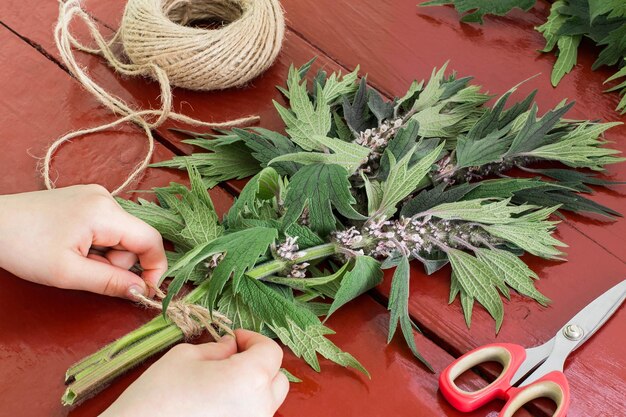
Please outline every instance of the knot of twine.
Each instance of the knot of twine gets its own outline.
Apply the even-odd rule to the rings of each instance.
[[[186,339],[190,339],[201,334],[205,328],[216,341],[221,338],[220,331],[235,336],[230,326],[233,322],[222,314],[217,311],[212,311],[200,305],[189,303],[182,299],[177,300],[172,300],[167,307],[166,314],[169,319],[180,328]],[[138,303],[146,307],[163,310],[161,302],[150,298],[142,294],[135,294]],[[165,299],[165,295],[159,288],[154,288],[156,295],[159,300]]]
[[[155,145],[151,131],[169,119],[188,124],[210,128],[226,128],[249,124],[259,120],[259,116],[250,116],[219,123],[204,122],[172,111],[172,86],[204,91],[224,89],[244,85],[270,67],[280,51],[285,29],[284,16],[278,0],[128,0],[120,27],[111,40],[107,41],[100,32],[95,21],[81,8],[81,0],[60,0],[59,17],[53,35],[62,60],[72,75],[101,103],[121,118],[113,122],[92,128],[71,132],[53,142],[48,149],[43,161],[42,173],[46,187],[51,190],[55,186],[50,177],[50,167],[53,155],[62,144],[77,137],[107,130],[127,122],[134,122],[145,131],[148,141],[148,150],[143,160],[112,194],[116,195],[136,179],[150,163]],[[101,56],[119,73],[126,76],[144,76],[156,80],[160,86],[160,109],[135,110],[121,99],[109,93],[89,77],[74,55],[74,49]],[[91,47],[81,44],[69,30],[74,18],[83,21],[96,45]],[[202,21],[224,21],[225,25],[215,29],[205,29],[186,25]],[[114,52],[121,45],[122,53]]]

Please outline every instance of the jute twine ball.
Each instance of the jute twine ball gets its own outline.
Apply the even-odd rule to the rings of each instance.
[[[66,0],[60,2],[59,16],[55,29],[55,41],[62,60],[75,78],[101,103],[121,118],[114,122],[69,133],[53,142],[48,149],[42,163],[42,173],[46,187],[50,189],[55,188],[50,172],[53,155],[62,144],[75,138],[114,128],[122,123],[133,122],[145,130],[149,147],[144,159],[111,194],[116,195],[135,180],[150,163],[154,149],[154,140],[151,131],[169,119],[189,124],[211,128],[226,128],[258,121],[258,116],[248,116],[224,122],[203,122],[172,111],[172,86],[201,91],[218,90],[244,85],[270,67],[280,52],[285,30],[284,16],[278,0],[128,0],[119,30],[112,39],[106,40],[100,32],[97,23],[81,8],[81,0]],[[75,50],[102,56],[118,72],[126,76],[147,76],[159,82],[161,105],[159,109],[138,110],[133,108],[118,97],[108,92],[89,77],[84,67],[76,61]],[[70,27],[75,18],[86,25],[96,46],[85,46],[73,36]],[[213,22],[218,27],[206,28],[195,25],[200,22]]]
[[[273,62],[280,51],[284,34],[284,19],[281,7],[277,0],[128,0],[119,32],[119,39],[129,60],[136,65],[146,67],[152,64],[164,70],[173,86],[202,91],[223,89],[245,84],[266,70]],[[207,21],[226,22],[223,26],[213,29],[194,27],[194,23]]]

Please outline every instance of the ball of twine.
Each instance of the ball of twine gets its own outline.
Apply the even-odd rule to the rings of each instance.
[[[50,167],[53,155],[62,144],[74,138],[110,129],[127,122],[133,122],[143,128],[148,140],[148,150],[143,160],[112,194],[117,194],[135,180],[149,164],[154,151],[154,139],[151,131],[169,119],[193,125],[211,128],[225,128],[257,122],[259,116],[249,116],[224,122],[203,122],[172,111],[172,86],[203,91],[224,89],[244,85],[270,67],[280,51],[284,34],[284,16],[278,0],[129,0],[126,6],[120,28],[113,38],[107,41],[100,32],[95,21],[81,8],[81,0],[68,0],[60,3],[59,17],[55,30],[55,41],[62,60],[75,78],[101,103],[121,118],[111,123],[69,133],[52,143],[44,156],[42,172],[47,189],[55,188],[50,175]],[[89,77],[84,68],[76,61],[75,50],[102,56],[121,75],[150,77],[160,83],[160,109],[140,110],[134,109],[118,97],[108,92]],[[75,19],[85,24],[96,45],[92,47],[80,43],[72,34],[70,26]],[[225,22],[222,26],[212,29],[193,26],[196,22]],[[115,50],[121,45],[121,53]]]

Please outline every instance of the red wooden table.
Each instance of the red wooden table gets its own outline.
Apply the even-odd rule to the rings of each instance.
[[[388,96],[401,95],[413,79],[427,78],[432,68],[448,61],[462,75],[471,75],[490,92],[498,94],[537,72],[542,74],[524,85],[518,96],[539,87],[538,102],[543,110],[567,97],[578,102],[570,117],[621,120],[614,111],[618,99],[615,94],[601,94],[608,71],[590,72],[595,53],[583,45],[578,65],[556,90],[549,86],[549,76],[554,57],[534,52],[542,47],[542,36],[532,29],[548,14],[547,4],[539,3],[528,15],[520,12],[504,18],[488,18],[484,26],[460,24],[455,11],[449,8],[416,9],[417,0],[303,1],[283,0],[289,25],[285,45],[276,65],[246,88],[206,94],[175,89],[175,107],[187,114],[207,120],[223,120],[253,113],[261,115],[264,128],[280,129],[282,125],[270,102],[279,97],[274,85],[283,83],[290,62],[299,65],[318,55],[317,65],[329,70],[349,70],[359,64],[376,88]],[[0,416],[96,416],[143,370],[132,371],[99,396],[72,410],[60,407],[64,370],[72,363],[148,320],[154,314],[125,301],[79,292],[56,290],[21,281],[0,269]],[[530,346],[545,341],[580,307],[626,276],[626,219],[611,223],[583,216],[571,216],[558,227],[558,237],[568,243],[568,262],[558,263],[529,258],[530,265],[542,278],[537,287],[555,302],[548,309],[514,295],[505,305],[506,317],[500,334],[496,338],[492,321],[482,309],[475,310],[472,328],[466,329],[459,304],[448,305],[449,270],[428,277],[414,266],[409,311],[424,333],[415,337],[419,348],[438,373],[457,355],[487,342],[508,341]],[[51,35],[58,8],[56,1],[2,0],[0,14],[0,194],[42,189],[36,158],[42,156],[47,143],[71,130],[100,124],[113,118],[73,80],[59,63]],[[383,303],[390,287],[388,278],[379,288],[353,302],[330,319],[328,325],[338,332],[333,341],[356,356],[373,375],[372,381],[324,361],[322,373],[318,374],[288,354],[284,365],[304,380],[292,386],[288,399],[278,413],[282,416],[462,416],[447,405],[437,390],[437,377],[414,360],[399,338],[386,345],[388,317]],[[569,416],[626,416],[626,360],[624,356],[626,311],[622,308],[596,336],[565,363],[574,401]],[[141,158],[146,146],[139,130],[131,127],[78,140],[60,150],[54,163],[59,186],[97,181],[112,190]],[[135,106],[158,105],[156,84],[138,79],[121,79],[96,57],[80,56],[81,61],[100,84]],[[125,0],[99,1],[84,2],[106,31],[112,32],[118,23]],[[165,126],[159,129],[155,162],[193,151]],[[185,179],[178,171],[150,169],[135,188],[143,189]],[[592,199],[626,213],[623,187],[598,191]],[[220,213],[226,210],[242,183],[232,182],[210,192]],[[626,126],[611,130],[614,146],[626,152]],[[626,181],[626,165],[610,167],[607,177]],[[500,404],[492,404],[468,416],[495,416]]]

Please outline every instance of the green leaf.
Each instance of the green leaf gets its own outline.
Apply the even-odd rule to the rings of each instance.
[[[435,161],[438,159],[445,144],[443,143],[431,152],[409,168],[409,163],[412,157],[414,149],[397,162],[392,153],[387,153],[390,163],[390,171],[388,176],[383,185],[383,194],[380,205],[375,214],[386,217],[392,216],[396,211],[396,205],[401,201],[412,193],[417,191],[418,187],[426,177]]]
[[[371,180],[362,172],[361,176],[363,180],[366,193],[367,200],[368,214],[370,216],[374,215],[381,203],[383,195],[383,190],[382,185],[379,181]]]
[[[535,28],[538,32],[542,33],[546,41],[546,45],[540,52],[549,52],[554,49],[560,36],[558,34],[563,24],[568,18],[559,12],[560,8],[565,4],[564,0],[557,0],[552,4],[549,15],[546,22],[542,25]]]
[[[493,272],[491,268],[478,258],[459,250],[453,249],[449,249],[447,253],[449,259],[456,278],[462,288],[467,294],[478,301],[489,313],[494,319],[496,323],[496,332],[499,332],[503,319],[504,314],[502,301],[498,292],[497,287],[498,278]]]
[[[362,78],[357,91],[352,102],[349,101],[347,97],[344,97],[343,102],[343,111],[346,122],[353,131],[358,133],[367,129],[371,124],[371,116],[368,110],[368,90],[365,78]]]
[[[184,227],[185,223],[182,217],[177,211],[164,208],[143,199],[138,199],[138,204],[131,201],[120,198],[115,199],[123,209],[132,215],[142,220],[159,231],[163,238],[177,244],[184,244],[188,243],[179,235],[180,230]]]
[[[381,283],[383,274],[378,261],[368,256],[358,256],[349,262],[349,270],[343,276],[340,282],[340,286],[329,309],[326,320],[341,307]]]
[[[342,166],[350,173],[354,173],[359,167],[367,161],[370,153],[370,149],[356,144],[343,141],[339,139],[325,137],[325,136],[312,135],[311,139],[322,147],[327,152],[302,152],[283,155],[273,159],[270,164],[278,162],[290,161],[305,165],[316,164],[320,163],[325,164],[333,164]],[[329,149],[334,153],[327,153]]]
[[[213,152],[207,153],[197,153],[187,156],[176,156],[171,160],[159,162],[149,165],[152,167],[168,167],[172,168],[185,169],[188,164],[196,168],[204,180],[207,187],[211,188],[221,182],[233,179],[242,179],[256,174],[260,169],[259,162],[250,154],[250,150],[241,142],[234,142],[213,147]],[[201,143],[211,142],[212,140],[200,139],[198,140],[184,140],[185,143],[197,145]]]
[[[577,50],[582,38],[579,34],[578,36],[562,36],[558,38],[557,44],[559,52],[558,53],[558,58],[554,65],[551,77],[551,84],[556,87],[564,75],[570,72],[576,63],[577,61]]]
[[[369,89],[368,102],[368,106],[371,111],[377,119],[380,124],[383,120],[387,120],[393,117],[395,102],[386,101],[380,93],[373,89]]]
[[[511,205],[509,199],[505,199],[500,201],[490,202],[484,199],[475,199],[441,204],[434,207],[421,214],[421,216],[431,216],[447,220],[461,220],[473,222],[478,222],[486,224],[505,224],[520,221],[514,216],[535,208],[534,206],[524,205]]]
[[[475,188],[484,183],[484,181],[479,184],[471,184],[467,183],[446,189],[446,184],[442,183],[431,189],[422,190],[418,195],[404,204],[399,215],[406,217],[411,217],[417,214],[428,210],[440,204],[455,202],[463,198]]]
[[[477,257],[486,264],[490,266],[496,276],[502,278],[506,284],[514,289],[520,294],[534,299],[539,303],[544,306],[550,303],[550,300],[538,291],[534,285],[534,280],[539,277],[522,261],[516,256],[510,252],[498,249],[478,249],[476,252]]]
[[[225,224],[230,228],[235,228],[240,223],[240,219],[248,216],[259,217],[258,208],[263,202],[280,196],[281,188],[280,184],[281,180],[278,174],[272,167],[264,169],[254,176],[246,185],[228,212],[225,217]]]
[[[608,129],[621,124],[621,122],[605,123],[600,123],[582,122],[573,130],[569,132],[557,142],[544,145],[528,151],[527,154],[540,158],[559,161],[569,166],[577,168],[587,168],[598,171],[603,170],[605,165],[621,162],[624,158],[613,156],[621,153],[619,150],[601,147],[605,143],[601,138],[603,133]]]
[[[319,373],[321,369],[316,354],[318,353],[324,357],[344,367],[350,367],[357,370],[370,377],[369,372],[350,354],[342,351],[328,339],[324,336],[335,333],[334,331],[322,325],[310,325],[305,330],[289,320],[289,326],[285,328],[277,326],[272,326],[272,329],[283,343],[289,347],[297,357],[302,357],[312,368]]]
[[[258,332],[262,332],[264,326],[264,321],[253,313],[249,306],[245,303],[240,295],[235,293],[232,288],[232,285],[227,285],[219,298],[217,305],[218,310],[232,321],[232,329],[242,328]]]
[[[488,15],[492,15],[503,16],[510,12],[513,8],[519,8],[525,11],[529,10],[535,5],[535,0],[500,0],[496,1],[490,0],[430,0],[419,5],[421,6],[454,5],[459,14],[463,15],[462,22],[474,22],[483,23],[483,16]]]
[[[553,237],[551,233],[555,226],[558,222],[544,220],[559,207],[559,206],[538,210],[517,218],[512,223],[487,225],[483,226],[485,230],[494,236],[498,237],[514,244],[524,250],[534,255],[550,259],[558,259],[563,254],[556,247],[565,247],[566,245]]]
[[[211,273],[208,289],[202,302],[207,308],[211,309],[215,307],[217,299],[228,281],[232,280],[233,289],[238,293],[238,286],[244,274],[256,264],[261,256],[265,254],[270,245],[274,242],[279,234],[275,229],[256,227],[222,236],[206,244],[198,246],[185,255],[175,264],[168,269],[166,276],[176,274],[184,268],[193,267],[216,253],[221,253],[225,256]],[[163,307],[165,311],[171,299],[176,293],[170,290],[163,302]]]
[[[548,182],[537,179],[515,178],[508,178],[504,179],[485,180],[475,184],[475,187],[462,198],[468,200],[491,198],[499,198],[504,199],[513,197],[520,191],[531,189],[543,188],[552,190],[559,189],[570,189],[566,186]]]
[[[415,357],[427,366],[430,370],[434,372],[433,368],[425,360],[418,351],[415,342],[413,331],[414,324],[410,320],[408,308],[409,289],[410,269],[408,257],[402,257],[401,261],[396,268],[393,276],[388,305],[390,312],[390,317],[388,339],[388,343],[390,343],[396,331],[399,322],[405,340]]]
[[[342,215],[348,218],[358,220],[365,220],[364,216],[360,215],[352,206],[356,201],[350,192],[351,185],[348,179],[348,173],[343,167],[336,165],[317,164],[304,166],[291,178],[284,204],[286,211],[283,221],[285,227],[295,223],[301,215],[306,206],[309,211],[309,218],[311,229],[323,236],[335,230],[336,221],[332,208],[336,208]]]
[[[287,378],[290,383],[298,383],[302,382],[302,380],[292,374],[287,370],[285,368],[281,368],[281,370],[280,370]]]
[[[232,129],[251,151],[251,155],[259,162],[261,167],[267,167],[272,159],[285,154],[296,153],[303,150],[288,138],[276,132],[258,127],[254,127],[251,131],[239,129]],[[299,169],[300,165],[294,162],[287,161],[275,164],[273,167],[280,175],[292,175]]]
[[[527,114],[526,119],[524,124],[513,140],[511,146],[505,155],[510,156],[518,155],[532,151],[541,146],[551,142],[552,138],[548,134],[557,124],[561,118],[575,103],[571,102],[564,106],[556,108],[544,114],[538,121],[536,117],[537,107],[535,104]]]
[[[260,317],[273,328],[278,327],[289,328],[290,322],[301,328],[318,325],[320,324],[318,317],[312,312],[288,299],[282,294],[263,282],[244,275],[235,291],[242,301],[248,305],[250,310],[255,316]]]
[[[315,107],[309,97],[306,85],[306,81],[303,82],[298,72],[291,66],[289,72],[287,84],[288,85],[290,109],[281,106],[278,102],[274,101],[274,105],[286,125],[286,130],[294,142],[305,150],[322,150],[316,142],[310,139],[312,135],[326,136],[331,127],[331,116],[330,107],[324,94],[324,89],[317,89],[318,94],[316,98]]]

